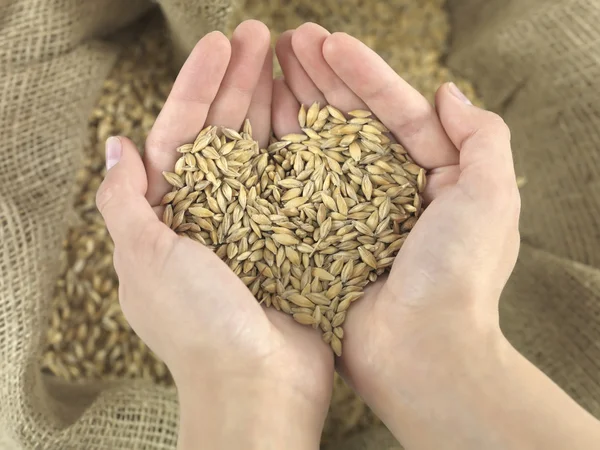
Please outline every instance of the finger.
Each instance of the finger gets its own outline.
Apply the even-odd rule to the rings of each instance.
[[[460,150],[460,174],[459,183],[472,198],[481,198],[489,200],[489,196],[508,194],[513,195],[518,191],[517,187],[510,142],[510,130],[500,116],[488,111],[472,106],[454,84],[448,83],[441,87],[436,96],[437,108],[441,122],[447,134],[454,144]]]
[[[169,190],[169,186],[162,176],[162,172],[171,170],[178,156],[175,150],[179,145],[192,142],[203,126],[211,103],[215,97],[228,65],[230,53],[229,40],[219,32],[214,32],[207,35],[198,42],[180,71],[169,96],[154,125],[147,140],[144,157],[149,186],[145,196],[151,205],[158,205],[163,195]]]
[[[164,227],[155,214],[145,197],[147,186],[147,180],[143,162],[136,147],[129,139],[122,137],[112,137],[107,140],[106,148],[107,158],[107,167],[113,166],[109,170],[96,195],[96,204],[105,221],[116,248],[130,248],[140,240],[140,234],[149,235],[145,232],[154,230],[158,232]]]
[[[325,28],[313,23],[305,23],[293,32],[291,42],[294,53],[306,73],[324,96],[327,102],[345,112],[357,109],[366,109],[366,105],[340,78],[331,68],[323,56],[323,45],[330,34]]]
[[[272,107],[272,120],[273,132],[278,139],[289,133],[302,132],[298,122],[298,113],[300,106],[294,95],[284,80],[279,78],[274,81]]]
[[[326,103],[325,98],[312,80],[305,71],[295,55],[292,46],[292,40],[293,30],[288,30],[281,35],[276,45],[276,54],[288,86],[299,102],[308,106],[315,102],[321,103],[322,105]]]
[[[265,58],[259,80],[253,95],[248,112],[248,117],[251,123],[253,130],[253,138],[259,142],[261,148],[265,148],[268,144],[271,127],[271,109],[273,90],[273,55],[270,47]]]
[[[323,55],[333,70],[357,96],[361,98],[375,114],[392,132],[397,140],[405,146],[417,163],[428,169],[455,164],[458,160],[458,154],[454,146],[445,134],[434,109],[424,97],[399,76],[395,72],[384,60],[360,41],[344,33],[335,33],[327,38],[323,46]]]
[[[260,77],[264,61],[270,45],[270,33],[267,27],[261,22],[254,20],[249,20],[242,23],[235,29],[231,41],[232,52],[230,62],[216,97],[209,111],[207,122],[212,125],[223,126],[239,130],[247,116],[254,92]]]

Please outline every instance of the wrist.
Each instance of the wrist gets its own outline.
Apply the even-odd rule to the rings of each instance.
[[[425,358],[413,355],[415,363],[411,371],[397,372],[396,380],[381,377],[378,388],[366,400],[395,436],[409,449],[449,448],[472,449],[593,448],[600,438],[600,429],[595,418],[581,408],[540,371],[515,350],[497,328],[485,327],[479,330],[476,326],[463,332],[458,329]]]
[[[207,377],[195,384],[178,384],[178,393],[180,404],[180,425],[178,450],[186,450],[199,448],[222,449],[234,448],[257,449],[277,449],[284,448],[292,450],[318,449],[324,420],[327,410],[320,405],[316,405],[289,386],[281,382],[277,383],[265,378],[249,377],[244,379],[215,377],[211,379]]]
[[[465,405],[485,397],[490,389],[496,389],[495,384],[509,369],[519,355],[508,342],[497,325],[491,325],[479,319],[469,318],[467,312],[453,317],[429,317],[426,324],[417,319],[405,327],[397,343],[398,352],[390,355],[390,361],[381,365],[368,383],[362,382],[358,389],[378,416],[383,420],[397,438],[405,442],[415,442],[412,435],[424,436],[437,425],[451,422],[448,417],[457,416]],[[434,448],[428,442],[414,448]],[[470,404],[473,410],[478,408]]]
[[[473,376],[487,366],[499,364],[512,348],[500,330],[497,312],[475,307],[455,308],[442,306],[438,303],[435,307],[406,305],[398,304],[398,299],[388,298],[380,290],[370,312],[372,318],[357,318],[351,315],[347,319],[347,327],[351,328],[353,320],[369,320],[378,325],[368,329],[361,339],[370,350],[366,358],[356,359],[349,353],[342,358],[342,369],[348,381],[381,416],[392,405],[415,404],[416,400],[427,402],[428,393],[441,384],[460,382],[460,373],[466,371]],[[385,316],[389,306],[389,302],[394,302],[396,313],[393,317]],[[394,401],[390,401],[390,395],[394,396]]]
[[[375,308],[382,308],[376,312],[376,317],[386,317],[385,310],[389,309],[389,304],[393,303],[397,313],[395,317],[385,321],[377,332],[378,343],[374,347],[383,349],[386,355],[378,355],[382,363],[374,365],[377,373],[373,374],[388,393],[388,386],[395,385],[400,393],[405,392],[410,396],[414,392],[415,384],[422,384],[424,390],[428,390],[430,384],[438,383],[453,376],[454,373],[463,369],[472,372],[477,367],[495,363],[506,356],[508,350],[512,349],[500,329],[497,308],[482,307],[482,305],[498,305],[498,300],[468,297],[461,302],[446,301],[428,302],[421,304],[402,303],[383,288],[379,293]]]

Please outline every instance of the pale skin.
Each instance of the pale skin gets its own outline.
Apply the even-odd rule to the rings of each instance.
[[[306,24],[281,36],[275,51],[284,71],[284,79],[273,81],[268,29],[257,21],[241,23],[230,40],[216,31],[205,36],[190,54],[147,141],[143,160],[130,140],[117,136],[107,142],[107,175],[96,200],[115,243],[115,267],[119,276],[121,307],[134,330],[170,368],[179,393],[181,413],[179,448],[317,449],[332,390],[334,358],[317,331],[298,325],[286,315],[260,307],[245,286],[213,253],[191,240],[178,237],[158,219],[160,199],[169,189],[160,172],[171,169],[177,156],[174,148],[192,140],[205,123],[239,128],[249,116],[257,139],[265,146],[271,129],[279,136],[297,130],[296,116],[300,103],[330,103],[345,111],[360,108],[371,109],[420,164],[429,170],[426,210],[399,253],[389,276],[376,282],[350,310],[345,326],[344,354],[336,363],[340,372],[373,409],[407,449],[532,449],[597,448],[600,438],[599,423],[512,348],[499,330],[498,298],[515,264],[519,245],[518,221],[520,204],[511,155],[509,130],[497,115],[472,106],[451,83],[439,88],[434,108],[371,50],[347,34],[331,34],[315,24]]]

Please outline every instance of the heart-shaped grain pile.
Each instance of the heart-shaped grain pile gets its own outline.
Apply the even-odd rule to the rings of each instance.
[[[182,154],[172,171],[163,174],[174,189],[164,197],[164,222],[180,235],[187,236],[211,248],[240,278],[259,301],[291,315],[299,323],[322,329],[324,339],[339,357],[342,351],[343,325],[349,306],[361,297],[365,286],[387,270],[422,211],[422,192],[425,185],[425,171],[414,163],[402,146],[391,141],[386,127],[367,111],[350,111],[347,116],[330,105],[321,108],[315,103],[307,110],[301,107],[298,118],[303,134],[290,134],[277,141],[273,138],[267,150],[261,149],[253,139],[250,123],[246,120],[242,132],[210,126],[201,131],[194,143],[184,145],[176,149]]]

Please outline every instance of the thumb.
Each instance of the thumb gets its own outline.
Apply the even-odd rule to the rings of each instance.
[[[460,91],[454,83],[447,83],[440,88],[436,95],[436,106],[441,123],[450,139],[460,152],[460,173],[459,182],[471,198],[481,198],[487,201],[492,198],[511,196],[517,191],[516,178],[513,163],[510,139],[510,130],[501,117],[494,113],[475,107]]]
[[[96,195],[96,204],[105,221],[110,234],[114,241],[116,247],[126,247],[139,240],[138,236],[142,231],[147,229],[147,224],[159,223],[157,217],[145,197],[147,186],[146,172],[138,150],[129,139],[122,137],[110,137],[106,142],[106,148],[107,174]]]

